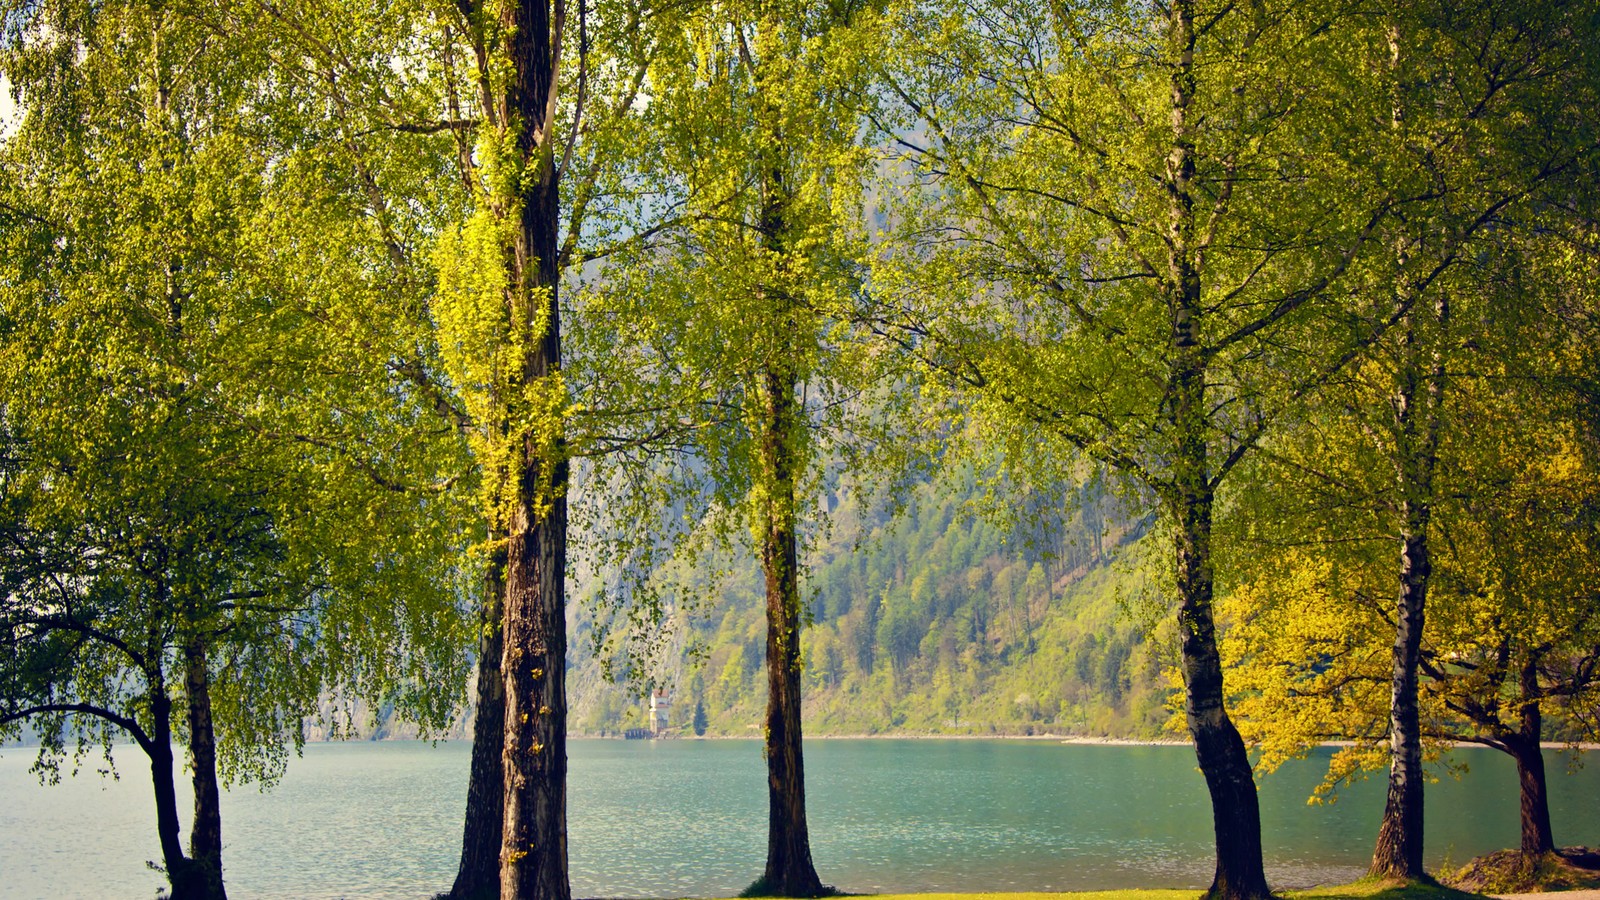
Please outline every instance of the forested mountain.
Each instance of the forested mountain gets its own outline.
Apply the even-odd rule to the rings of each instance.
[[[803,636],[806,733],[813,735],[897,733],[1159,735],[1170,688],[1162,673],[1165,646],[1140,622],[1146,579],[1139,563],[1144,527],[1118,498],[1098,487],[1041,500],[1039,512],[1004,525],[978,513],[986,489],[969,476],[918,486],[902,515],[864,504],[850,494],[831,498],[833,527],[812,547],[806,587],[811,621]],[[679,632],[652,670],[672,691],[676,734],[690,733],[693,710],[702,704],[710,735],[750,736],[758,729],[764,702],[762,601],[760,571],[748,549],[735,547],[702,569],[729,573],[719,586],[670,619]],[[574,611],[572,694],[574,731],[595,735],[643,725],[642,682],[606,684],[590,645],[592,607]]]

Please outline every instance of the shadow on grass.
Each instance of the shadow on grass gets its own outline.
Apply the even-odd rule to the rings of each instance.
[[[790,894],[773,893],[764,875],[739,893],[737,898],[829,898],[834,897],[857,896],[844,893],[829,885],[822,885],[819,893]]]
[[[1430,879],[1424,881],[1406,882],[1372,878],[1359,880],[1349,884],[1283,892],[1283,896],[1293,900],[1482,900],[1482,895],[1460,890],[1443,885]]]
[[[1290,900],[1484,900],[1483,896],[1454,889],[1433,882],[1399,883],[1375,880],[1361,880],[1351,884],[1279,892],[1277,896]],[[1205,892],[1192,889],[1161,889],[1157,890],[1124,890],[1053,893],[938,893],[859,895],[842,895],[868,897],[872,900],[1201,900]]]
[[[821,896],[840,898],[861,898],[865,900],[1203,900],[1205,891],[1193,889],[1135,889],[1065,892],[1006,892],[1000,893],[952,892],[894,894],[858,894],[827,889],[832,892]],[[1277,892],[1275,896],[1288,900],[1485,900],[1485,896],[1456,889],[1431,881],[1403,883],[1373,879],[1365,879],[1349,884]],[[739,896],[762,897],[767,895],[746,893]],[[747,891],[760,887],[754,884]]]

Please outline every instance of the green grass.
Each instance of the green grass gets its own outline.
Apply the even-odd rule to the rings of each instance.
[[[1376,879],[1363,879],[1349,884],[1285,892],[1285,896],[1294,900],[1471,900],[1483,896],[1448,887],[1437,883],[1412,883],[1402,884]]]
[[[1364,880],[1350,884],[1283,892],[1282,896],[1291,900],[1481,900],[1481,895],[1472,894],[1435,884],[1411,884],[1399,886],[1374,880]],[[1198,900],[1202,892],[1192,889],[1164,890],[1120,890],[1052,893],[1039,892],[985,893],[932,893],[857,895],[877,900]]]
[[[1108,891],[1069,892],[1061,893],[1035,892],[985,893],[920,893],[906,894],[860,895],[876,900],[1196,900],[1201,892],[1194,890],[1114,890]]]

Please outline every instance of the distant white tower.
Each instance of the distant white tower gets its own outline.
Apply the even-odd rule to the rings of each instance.
[[[650,697],[648,721],[647,726],[654,737],[665,737],[670,721],[669,713],[671,705],[670,694],[664,689],[659,689],[652,692]]]

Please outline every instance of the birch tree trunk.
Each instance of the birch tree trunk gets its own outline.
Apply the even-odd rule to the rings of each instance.
[[[1397,390],[1393,396],[1398,508],[1401,525],[1396,631],[1392,655],[1390,737],[1391,763],[1384,812],[1369,873],[1374,877],[1413,880],[1427,877],[1423,864],[1424,808],[1421,737],[1418,701],[1420,654],[1431,566],[1428,541],[1439,440],[1439,420],[1443,386],[1443,358],[1435,348],[1425,369],[1423,339],[1414,315],[1407,318]],[[1441,330],[1448,317],[1448,304],[1442,293],[1433,310]]]

